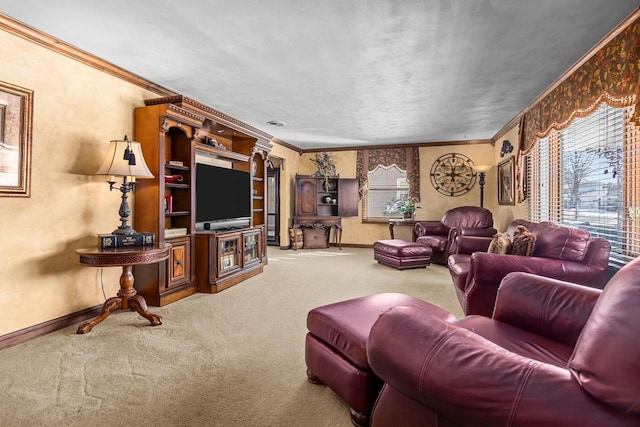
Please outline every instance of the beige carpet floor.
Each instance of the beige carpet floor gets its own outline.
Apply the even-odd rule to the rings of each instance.
[[[424,269],[399,271],[374,262],[372,249],[354,248],[292,251],[268,248],[269,262],[264,273],[216,294],[197,294],[164,307],[150,307],[151,311],[164,317],[164,325],[153,327],[135,312],[117,311],[86,335],[77,335],[75,325],[0,351],[0,426],[22,426],[351,426],[348,409],[328,388],[311,384],[306,379],[304,359],[304,341],[307,311],[319,305],[379,292],[399,292],[422,298],[462,316],[447,269],[436,264]]]

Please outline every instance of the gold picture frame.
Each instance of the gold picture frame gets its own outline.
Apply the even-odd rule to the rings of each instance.
[[[33,101],[33,91],[8,83],[0,81],[0,197],[30,197],[31,159]]]
[[[513,156],[503,161],[498,164],[498,203],[501,205],[515,205],[515,163],[515,159]]]

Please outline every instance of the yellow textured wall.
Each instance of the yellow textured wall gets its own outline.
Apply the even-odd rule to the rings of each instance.
[[[100,281],[100,269],[80,265],[74,249],[97,245],[96,233],[108,233],[118,226],[119,191],[110,193],[104,180],[94,175],[102,162],[110,140],[133,134],[133,108],[143,104],[143,99],[155,96],[140,88],[5,32],[0,32],[0,80],[34,90],[31,198],[0,198],[0,278],[0,336],[99,304],[104,301]],[[107,297],[114,295],[118,288],[119,269],[106,268],[103,277]]]
[[[436,191],[430,180],[430,172],[433,162],[441,155],[451,153],[460,153],[466,155],[476,164],[492,163],[494,158],[494,147],[490,144],[472,144],[468,145],[455,145],[420,148],[421,194],[421,208],[416,213],[416,220],[435,220],[440,219],[445,211],[457,206],[468,205],[479,205],[479,186],[477,181],[471,191],[464,195],[457,197],[448,197]],[[342,242],[346,244],[365,245],[372,245],[376,240],[389,238],[388,223],[363,223],[360,217],[343,218],[343,231]],[[334,158],[337,172],[342,178],[356,178],[356,150],[350,151],[328,151]],[[308,153],[301,156],[299,174],[313,174],[316,170],[311,160],[316,153]],[[491,200],[495,199],[496,185],[494,180],[488,180],[485,186],[485,206],[495,214],[494,208],[491,204]],[[410,240],[412,230],[408,227],[396,227],[394,231],[395,237]],[[363,208],[359,206],[360,216]]]
[[[109,192],[107,184],[95,174],[103,159],[110,140],[133,134],[133,109],[144,104],[143,100],[157,95],[10,34],[0,31],[0,57],[12,59],[0,62],[0,80],[34,90],[32,173],[31,198],[0,198],[0,232],[3,237],[0,248],[0,336],[101,304],[104,300],[101,282],[108,298],[118,291],[119,268],[97,268],[81,266],[74,249],[96,245],[96,234],[109,232],[119,225],[117,212],[120,200],[120,192]],[[457,152],[467,155],[477,164],[500,162],[499,145],[482,144],[478,145],[458,145],[420,148],[421,188],[421,207],[416,216],[420,220],[439,219],[447,209],[466,204],[479,204],[479,188],[477,184],[468,194],[458,197],[447,197],[437,192],[430,183],[429,172],[434,160],[442,154]],[[303,155],[275,142],[271,155],[284,160],[281,178],[281,247],[289,244],[287,229],[291,226],[294,212],[295,174],[314,174],[315,168],[310,160],[314,153]],[[375,240],[389,238],[388,223],[362,223],[360,216],[343,219],[343,244],[371,245]],[[496,168],[488,172],[484,205],[495,213],[497,228],[504,229],[512,218],[526,216],[526,204],[514,206],[498,206],[496,196]],[[356,150],[333,152],[340,177],[352,178],[356,177]],[[410,228],[396,228],[396,237],[410,239]],[[517,127],[503,136],[517,146]]]
[[[527,201],[513,205],[499,205],[497,199],[497,167],[495,167],[487,174],[490,178],[493,189],[492,202],[494,217],[495,228],[499,231],[505,231],[509,224],[514,219],[528,217],[528,210]],[[516,161],[516,169],[517,167],[517,158],[519,135],[519,126],[516,126],[509,130],[501,137],[497,141],[495,145],[494,162],[495,165],[513,156]],[[505,155],[504,157],[500,157],[501,146],[504,140],[508,140],[514,147],[513,152]]]

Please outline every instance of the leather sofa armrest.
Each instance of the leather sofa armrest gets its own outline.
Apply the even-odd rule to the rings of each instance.
[[[422,221],[416,223],[414,227],[417,236],[419,237],[427,235],[448,235],[448,228],[444,226],[441,222],[437,221]]]
[[[493,227],[485,228],[463,227],[452,227],[449,231],[449,237],[448,235],[449,245],[449,254],[460,253],[459,245],[458,241],[463,237],[490,237],[489,243],[493,235],[495,235],[496,231]],[[488,243],[487,246],[488,249]]]
[[[409,307],[395,307],[382,314],[372,328],[367,347],[368,360],[372,369],[385,383],[440,415],[460,425],[533,425],[574,426],[623,425],[637,418],[612,411],[581,389],[568,370],[529,359],[508,351],[466,329],[462,328]]]
[[[492,240],[492,237],[473,236],[467,236],[465,235],[458,238],[454,247],[451,253],[466,254],[471,254],[475,252],[487,252],[489,246]]]
[[[601,290],[522,272],[515,272],[507,275],[502,281],[498,290],[493,316],[494,319],[568,345],[574,346],[600,295]]]

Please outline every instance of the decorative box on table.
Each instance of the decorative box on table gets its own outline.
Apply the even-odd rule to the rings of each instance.
[[[113,234],[99,234],[99,248],[113,248],[131,246],[140,246],[153,245],[155,242],[155,234],[146,232],[141,232],[127,235]]]

